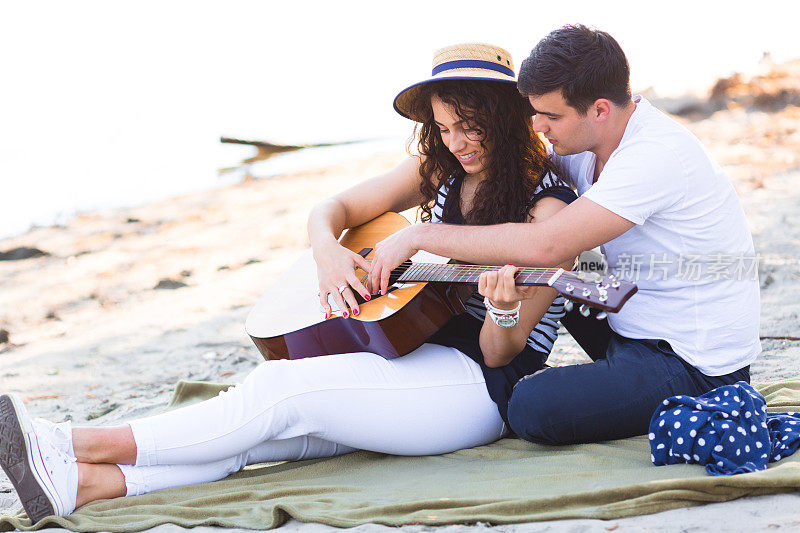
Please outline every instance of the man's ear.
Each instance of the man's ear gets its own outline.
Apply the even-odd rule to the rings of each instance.
[[[612,103],[607,99],[602,98],[595,101],[590,109],[591,114],[593,119],[598,122],[602,122],[608,119],[612,108]]]

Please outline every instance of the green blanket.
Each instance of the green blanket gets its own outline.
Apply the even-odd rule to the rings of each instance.
[[[483,522],[496,524],[579,518],[613,519],[750,496],[800,490],[800,453],[780,461],[762,472],[725,477],[710,477],[700,465],[653,466],[649,460],[649,445],[646,436],[622,440],[557,448],[535,445],[519,439],[504,439],[493,444],[438,456],[402,457],[362,451],[334,458],[250,467],[219,482],[159,491],[143,496],[93,502],[65,518],[45,518],[33,528],[23,512],[0,518],[0,531],[59,526],[75,531],[137,531],[168,523],[187,527],[203,525],[258,529],[276,528],[292,517],[302,521],[347,527],[368,523],[391,525],[416,524],[440,525]],[[767,399],[771,411],[800,411],[800,380],[758,386]],[[214,395],[227,385],[180,382],[170,406],[175,407]]]

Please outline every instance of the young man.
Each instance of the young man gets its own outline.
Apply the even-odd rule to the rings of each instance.
[[[651,416],[661,401],[677,394],[697,396],[719,386],[749,380],[749,364],[760,354],[758,281],[752,240],[742,208],[731,184],[692,134],[639,96],[630,97],[628,61],[617,42],[609,34],[580,26],[565,26],[544,37],[522,65],[517,86],[534,107],[534,128],[550,140],[555,160],[581,197],[557,214],[541,222],[476,227],[429,224],[412,226],[377,244],[369,284],[385,290],[390,270],[421,249],[475,264],[556,265],[599,245],[607,258],[610,274],[637,283],[639,290],[618,313],[600,321],[571,312],[562,322],[595,362],[589,364],[552,368],[524,378],[516,385],[508,407],[509,422],[517,435],[532,441],[552,445],[613,439],[646,433]]]

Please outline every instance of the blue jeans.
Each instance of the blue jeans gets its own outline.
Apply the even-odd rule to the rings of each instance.
[[[593,317],[582,317],[575,309],[562,319],[562,323],[592,359],[593,363],[549,368],[521,379],[515,386],[508,405],[508,421],[512,430],[520,437],[539,444],[560,445],[618,439],[647,433],[650,419],[656,408],[665,398],[679,394],[697,396],[717,387],[741,381],[749,382],[749,366],[723,376],[707,376],[675,354],[667,341],[655,339],[628,339],[613,332],[605,320],[598,321]]]

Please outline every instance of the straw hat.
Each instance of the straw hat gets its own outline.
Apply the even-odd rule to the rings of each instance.
[[[439,50],[434,54],[432,73],[430,78],[414,84],[400,92],[394,99],[394,109],[403,116],[419,122],[423,121],[421,110],[421,106],[427,104],[417,100],[423,85],[434,81],[451,79],[458,80],[481,80],[496,81],[512,84],[516,84],[513,61],[509,52],[502,48],[493,45],[481,43],[465,43],[446,47]]]

